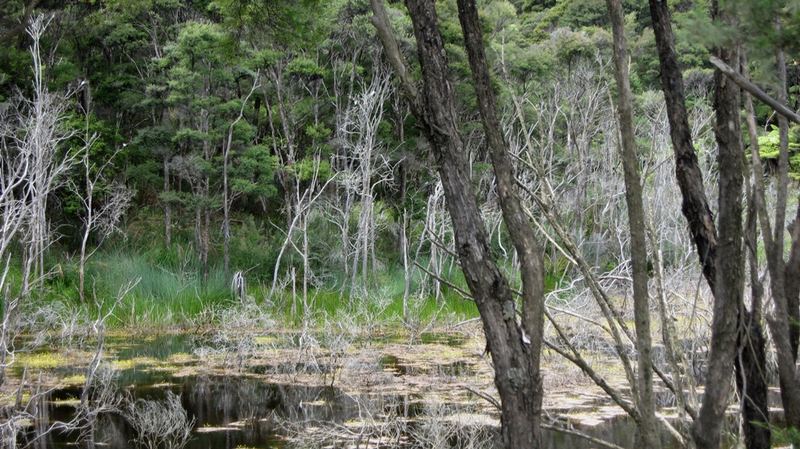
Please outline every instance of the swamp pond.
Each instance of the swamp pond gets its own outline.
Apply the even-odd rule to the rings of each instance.
[[[113,373],[114,393],[125,397],[128,404],[144,401],[163,402],[175,394],[192,428],[185,447],[223,449],[306,447],[491,447],[496,441],[499,415],[486,397],[494,394],[492,368],[480,338],[459,333],[424,334],[413,340],[396,335],[349,339],[318,337],[286,332],[221,339],[215,336],[182,334],[111,336],[105,340],[104,363]],[[549,421],[625,447],[633,447],[635,427],[619,408],[608,403],[602,394],[563,365],[547,368],[545,409]],[[33,402],[36,423],[68,422],[75,414],[92,348],[82,351],[65,349],[21,354],[12,375],[41,376],[50,387]],[[124,413],[108,412],[100,415],[89,439],[85,433],[54,430],[42,435],[48,426],[41,424],[25,429],[18,443],[41,449],[96,447],[117,449],[149,446]],[[579,449],[600,447],[590,440],[558,431],[546,430],[546,449]],[[668,435],[663,435],[668,447],[673,443]]]

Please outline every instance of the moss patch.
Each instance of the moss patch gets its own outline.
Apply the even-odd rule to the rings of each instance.
[[[155,359],[147,357],[135,357],[130,359],[126,359],[116,360],[111,363],[113,367],[118,370],[124,370],[131,369],[142,366],[149,366],[154,365],[158,363]]]
[[[25,366],[31,369],[52,369],[61,366],[67,365],[68,361],[63,355],[57,352],[40,352],[36,353],[25,353],[17,354],[15,362],[21,366]]]
[[[60,383],[69,386],[82,385],[86,382],[86,378],[84,374],[76,374],[71,376],[66,377],[60,380]]]

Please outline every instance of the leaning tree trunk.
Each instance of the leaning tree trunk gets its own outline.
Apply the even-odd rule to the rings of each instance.
[[[85,271],[87,255],[87,250],[88,242],[93,224],[94,219],[93,202],[93,186],[87,188],[86,195],[87,209],[80,249],[79,266],[79,297],[81,304],[85,304]],[[87,178],[87,184],[90,182]]]
[[[683,199],[682,211],[687,220],[703,270],[704,276],[712,292],[716,297],[716,267],[717,237],[713,219],[706,196],[701,172],[693,145],[686,108],[682,74],[676,56],[668,6],[666,0],[650,0],[650,7],[660,64],[662,86],[666,103],[672,143],[676,161],[676,175]],[[755,349],[751,350],[744,346],[744,351],[750,351],[747,355],[743,355],[736,368],[740,381],[739,386],[757,390],[764,381],[761,375],[765,368],[764,359],[753,352],[757,350],[759,340],[764,338],[759,325],[751,324],[740,330],[744,333],[739,338],[740,345],[746,340],[752,342]],[[752,415],[761,414],[768,408],[764,399],[757,395],[751,395],[745,406],[745,415],[751,414],[747,409],[752,407]],[[745,425],[745,435],[761,435],[762,439],[754,438],[748,441],[748,448],[757,448],[764,447],[754,442],[764,441],[763,431],[759,430],[758,423],[747,421]],[[749,445],[751,440],[755,445]]]
[[[650,8],[660,65],[662,89],[664,93],[676,166],[676,176],[682,195],[682,211],[688,223],[703,270],[704,276],[713,292],[715,288],[716,277],[715,272],[716,230],[704,187],[703,179],[697,156],[693,145],[686,107],[682,74],[676,55],[668,5],[666,0],[650,0]]]
[[[613,51],[618,96],[617,107],[620,126],[622,160],[629,222],[631,260],[633,276],[633,294],[638,370],[637,374],[638,396],[636,403],[640,418],[638,425],[639,435],[639,446],[654,449],[660,447],[660,439],[657,430],[653,389],[652,343],[650,323],[645,218],[641,182],[633,121],[633,101],[629,77],[627,44],[624,32],[624,16],[620,0],[606,0],[611,22],[614,42]]]
[[[719,222],[715,300],[713,311],[710,348],[705,390],[699,415],[692,432],[699,449],[718,449],[720,445],[720,432],[723,423],[731,389],[731,376],[737,351],[737,344],[739,311],[743,306],[742,196],[743,188],[743,150],[741,141],[739,108],[740,100],[740,88],[717,69],[714,76],[714,108],[716,113],[715,134],[718,146],[719,194],[718,206]],[[738,49],[732,44],[723,44],[714,51],[719,58],[734,67],[738,66]],[[715,3],[713,11],[715,21],[728,24],[733,22],[732,12],[726,7],[721,8]]]
[[[381,0],[372,0],[373,20],[389,60],[401,82],[424,134],[429,142],[435,155],[453,225],[457,249],[466,281],[478,307],[495,370],[495,384],[500,395],[502,411],[501,420],[504,446],[510,448],[539,448],[539,437],[537,427],[541,391],[535,378],[539,368],[533,364],[539,357],[532,354],[533,350],[528,338],[536,338],[535,334],[528,336],[517,323],[514,297],[507,280],[500,270],[490,248],[486,231],[471,184],[464,147],[456,125],[454,97],[447,75],[448,69],[443,40],[438,27],[436,12],[433,2],[422,0],[407,0],[406,4],[412,19],[419,60],[422,67],[423,89],[419,98],[389,25]]]

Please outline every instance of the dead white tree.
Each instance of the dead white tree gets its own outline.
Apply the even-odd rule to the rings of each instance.
[[[124,417],[136,432],[135,442],[147,449],[169,448],[178,449],[185,447],[191,435],[195,420],[191,418],[181,404],[180,396],[168,391],[164,401],[138,399],[130,404],[123,412]]]
[[[274,227],[285,234],[285,238],[277,257],[273,270],[273,279],[270,291],[270,297],[274,296],[278,285],[280,269],[282,265],[282,259],[286,251],[290,248],[301,257],[303,265],[302,291],[304,310],[304,314],[310,313],[308,299],[308,287],[312,276],[310,262],[310,253],[308,233],[309,220],[314,207],[321,195],[325,192],[328,185],[336,179],[336,174],[325,180],[321,179],[321,157],[317,153],[313,158],[310,178],[304,182],[297,176],[294,177],[296,196],[293,200],[293,209],[291,213],[292,219],[286,231],[277,226]],[[302,240],[299,244],[295,240],[295,232],[299,232]],[[292,274],[292,284],[293,292],[295,287],[294,277]],[[295,307],[293,302],[293,312]]]
[[[424,229],[419,238],[413,264],[421,269],[424,274],[423,278],[431,282],[422,282],[418,294],[423,297],[428,296],[428,288],[431,288],[431,293],[437,300],[441,298],[442,286],[440,280],[443,276],[444,263],[449,257],[447,251],[449,238],[452,234],[450,230],[450,224],[445,206],[444,192],[441,181],[437,179],[429,193],[427,201],[424,222]],[[422,257],[426,248],[428,249],[427,260],[423,265]]]
[[[51,238],[47,217],[47,200],[52,192],[63,185],[63,176],[74,164],[76,156],[64,149],[63,143],[73,137],[77,133],[68,129],[64,123],[67,117],[68,99],[73,95],[74,91],[62,93],[51,92],[47,86],[44,69],[45,65],[41,53],[40,42],[52,18],[40,16],[32,21],[27,30],[32,42],[30,49],[33,66],[33,96],[29,99],[20,97],[18,116],[19,130],[16,144],[17,150],[26,155],[29,165],[26,180],[29,195],[27,205],[29,212],[26,232],[22,287],[22,292],[27,293],[31,287],[31,275],[35,273],[43,279],[45,271],[43,259]]]
[[[341,227],[343,234],[343,243],[347,243],[347,249],[343,249],[346,263],[352,253],[350,274],[351,278],[351,292],[357,288],[360,273],[362,287],[367,285],[371,259],[373,272],[377,265],[374,244],[376,239],[375,196],[375,189],[381,185],[393,181],[393,165],[380,151],[381,147],[378,141],[378,129],[384,115],[384,105],[391,94],[392,89],[388,69],[377,65],[369,85],[362,85],[362,91],[352,102],[341,122],[339,133],[342,137],[342,141],[347,161],[343,164],[345,168],[339,179],[339,183],[343,186],[346,196],[342,219],[348,222],[353,199],[358,197],[359,207],[359,216],[354,235],[349,236],[349,226],[345,225]]]
[[[3,268],[0,277],[0,294],[4,303],[2,327],[0,331],[0,385],[3,380],[3,371],[8,363],[17,307],[20,299],[27,297],[33,286],[45,276],[43,257],[51,238],[48,227],[46,212],[48,196],[64,182],[63,175],[71,169],[76,159],[75,153],[65,151],[62,144],[76,134],[65,126],[67,101],[74,91],[52,93],[47,87],[40,43],[51,19],[43,16],[33,18],[27,30],[32,42],[30,48],[33,72],[32,96],[28,99],[18,91],[0,111],[0,262]],[[12,261],[12,250],[18,242],[21,249],[18,255],[22,263],[20,284],[12,289],[7,281]]]
[[[79,261],[79,294],[81,302],[85,302],[85,269],[87,260],[98,250],[106,238],[119,230],[118,225],[128,208],[135,192],[120,182],[113,181],[109,184],[107,170],[111,167],[113,160],[120,152],[122,148],[117,149],[108,159],[101,164],[94,163],[90,158],[90,149],[97,136],[92,136],[87,139],[81,163],[83,169],[84,185],[79,187],[75,182],[69,181],[69,188],[79,200],[83,210],[83,214],[81,218],[83,225]],[[89,250],[88,245],[90,238],[94,233],[95,239],[94,249]]]

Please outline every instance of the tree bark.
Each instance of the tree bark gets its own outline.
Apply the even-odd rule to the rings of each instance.
[[[381,0],[370,0],[375,16],[373,20],[392,66],[399,76],[420,125],[435,154],[454,230],[457,250],[468,286],[479,310],[495,370],[495,382],[502,402],[501,415],[503,443],[506,448],[539,448],[539,436],[535,429],[541,394],[533,375],[538,372],[530,344],[526,343],[527,337],[516,321],[515,301],[508,282],[500,270],[490,249],[486,231],[470,181],[464,147],[456,125],[454,95],[447,77],[448,70],[443,41],[439,30],[434,3],[426,0],[407,0],[406,4],[412,20],[419,59],[422,67],[423,87],[420,99],[414,95],[415,90],[399,53],[392,53],[398,48],[390,31]]]
[[[748,209],[745,241],[750,263],[751,304],[750,311],[742,311],[743,326],[740,326],[739,359],[737,365],[737,388],[742,401],[743,429],[745,444],[748,449],[769,449],[771,445],[771,432],[769,427],[770,419],[768,397],[768,385],[766,377],[766,340],[763,333],[762,322],[763,285],[759,276],[758,259],[758,219],[762,216],[759,211],[764,202],[763,181],[763,173],[758,149],[757,128],[752,100],[749,94],[745,93],[744,99],[752,162],[752,187],[747,188],[747,199]],[[744,70],[746,62],[743,54],[741,64]],[[769,219],[764,215],[761,221]],[[765,222],[766,228],[770,226]]]
[[[750,264],[751,306],[749,311],[741,310],[744,325],[740,326],[736,375],[737,389],[741,398],[742,426],[746,449],[770,449],[771,445],[770,417],[768,403],[768,386],[766,376],[766,343],[761,325],[761,314],[763,291],[763,286],[759,277],[757,250],[757,212],[753,189],[748,188],[748,208],[745,240]]]
[[[231,236],[230,223],[230,215],[231,201],[229,189],[229,181],[228,177],[229,167],[229,156],[233,131],[236,122],[230,126],[227,142],[223,149],[223,222],[222,226],[223,242],[223,271],[227,279],[230,266],[230,240]]]
[[[719,235],[717,251],[716,283],[708,366],[702,405],[693,429],[693,435],[699,449],[718,449],[720,445],[720,432],[723,423],[731,389],[731,377],[737,350],[737,326],[743,298],[742,203],[743,181],[743,151],[740,132],[739,117],[740,92],[738,86],[717,69],[714,75],[714,108],[716,112],[715,133],[718,146],[719,194],[718,206],[719,220]],[[717,56],[730,65],[738,66],[738,49],[732,45],[715,49]],[[721,8],[715,3],[712,8],[715,21],[730,24],[734,21],[731,10]]]
[[[171,244],[171,230],[172,226],[171,221],[171,202],[168,198],[164,203],[164,215],[165,237],[165,243],[168,248]],[[163,174],[164,178],[163,187],[163,192],[166,193],[170,191],[169,170],[169,157],[165,153],[163,161]]]
[[[798,354],[798,343],[800,343],[800,205],[798,205],[795,219],[790,227],[790,231],[792,243],[788,260],[785,267],[785,283],[784,287],[785,291],[790,322],[790,342],[793,357],[796,363]]]
[[[87,196],[84,200],[87,206],[86,216],[84,220],[84,228],[81,242],[79,264],[79,297],[81,304],[85,304],[85,270],[87,255],[87,248],[88,242],[93,225],[94,218],[93,201],[93,194],[94,188],[89,177],[89,172],[87,167],[86,174],[86,189],[85,193]]]
[[[662,88],[664,93],[676,166],[676,176],[682,195],[682,211],[688,223],[698,254],[704,275],[713,293],[716,285],[715,255],[717,242],[715,225],[706,195],[702,175],[692,140],[686,107],[682,73],[677,60],[667,0],[649,0],[650,8],[660,65]]]
[[[668,6],[666,0],[650,0],[650,7],[660,64],[662,85],[665,97],[672,141],[676,160],[676,175],[683,199],[682,211],[688,222],[703,269],[703,273],[713,294],[718,297],[716,290],[717,281],[716,268],[717,238],[714,223],[706,197],[701,173],[693,146],[686,108],[682,75],[676,56]],[[756,410],[744,410],[746,417],[765,409],[765,404],[756,391],[759,383],[763,383],[761,376],[763,364],[757,352],[760,329],[749,319],[744,319],[749,324],[740,336],[738,345],[746,339],[752,343],[754,352],[742,357],[736,367],[740,386],[753,400],[745,405],[746,409],[751,406]],[[699,447],[711,447],[719,442],[719,427],[725,404],[706,405],[706,399],[712,402],[711,397],[707,395],[704,399],[704,407],[694,429],[695,436],[707,437],[697,443]],[[720,353],[719,348],[715,348],[715,379],[710,376],[706,379],[706,385],[713,384],[716,401],[726,402],[726,398],[718,397],[728,389],[730,368],[726,367],[733,359],[735,349],[725,348],[725,354]],[[717,329],[716,346],[720,345],[720,327],[735,325],[736,320],[729,316],[732,308],[743,309],[740,304],[726,305],[724,300],[717,299],[714,305],[725,308],[726,317],[718,319],[713,325]],[[757,433],[752,422],[745,424],[746,438]],[[721,333],[725,337],[723,346],[729,345],[735,337],[729,334]],[[739,161],[739,154],[734,151],[732,159]],[[738,129],[738,119],[734,117],[732,121]],[[729,214],[728,222],[736,218]],[[728,257],[727,262],[737,263]],[[737,110],[735,105],[733,115],[737,115]],[[728,361],[723,359],[729,352]]]
[[[788,121],[782,114],[779,118],[780,151],[778,165],[778,174],[773,235],[769,237],[769,230],[763,230],[770,280],[770,287],[774,305],[774,309],[767,319],[773,338],[776,350],[781,397],[787,426],[800,428],[800,385],[795,361],[796,353],[792,345],[790,317],[792,312],[789,307],[790,303],[786,295],[785,284],[786,264],[784,258],[785,219],[787,195],[789,162],[788,137]],[[786,69],[784,51],[779,48],[776,53],[779,80],[778,101],[782,103],[786,102]],[[780,32],[780,22],[776,22],[777,31]]]
[[[497,104],[487,66],[481,28],[477,9],[474,0],[458,0],[459,19],[461,24],[480,112],[496,179],[498,196],[505,224],[519,258],[522,283],[523,319],[523,330],[531,342],[527,349],[530,357],[530,376],[533,383],[533,420],[529,424],[534,438],[539,438],[542,394],[542,380],[540,370],[540,356],[543,339],[544,297],[544,271],[542,253],[539,243],[535,239],[534,232],[521,204],[517,190],[513,165],[497,114]],[[541,445],[540,441],[536,440],[536,446]],[[510,436],[506,441],[512,441]]]
[[[613,36],[613,55],[618,96],[617,107],[621,139],[621,148],[627,206],[628,210],[633,287],[633,294],[638,370],[637,374],[638,396],[636,403],[639,410],[639,447],[660,448],[660,440],[657,432],[653,389],[652,343],[650,325],[646,233],[641,182],[633,121],[633,102],[629,76],[627,43],[624,32],[624,16],[620,0],[606,0],[611,21]]]

